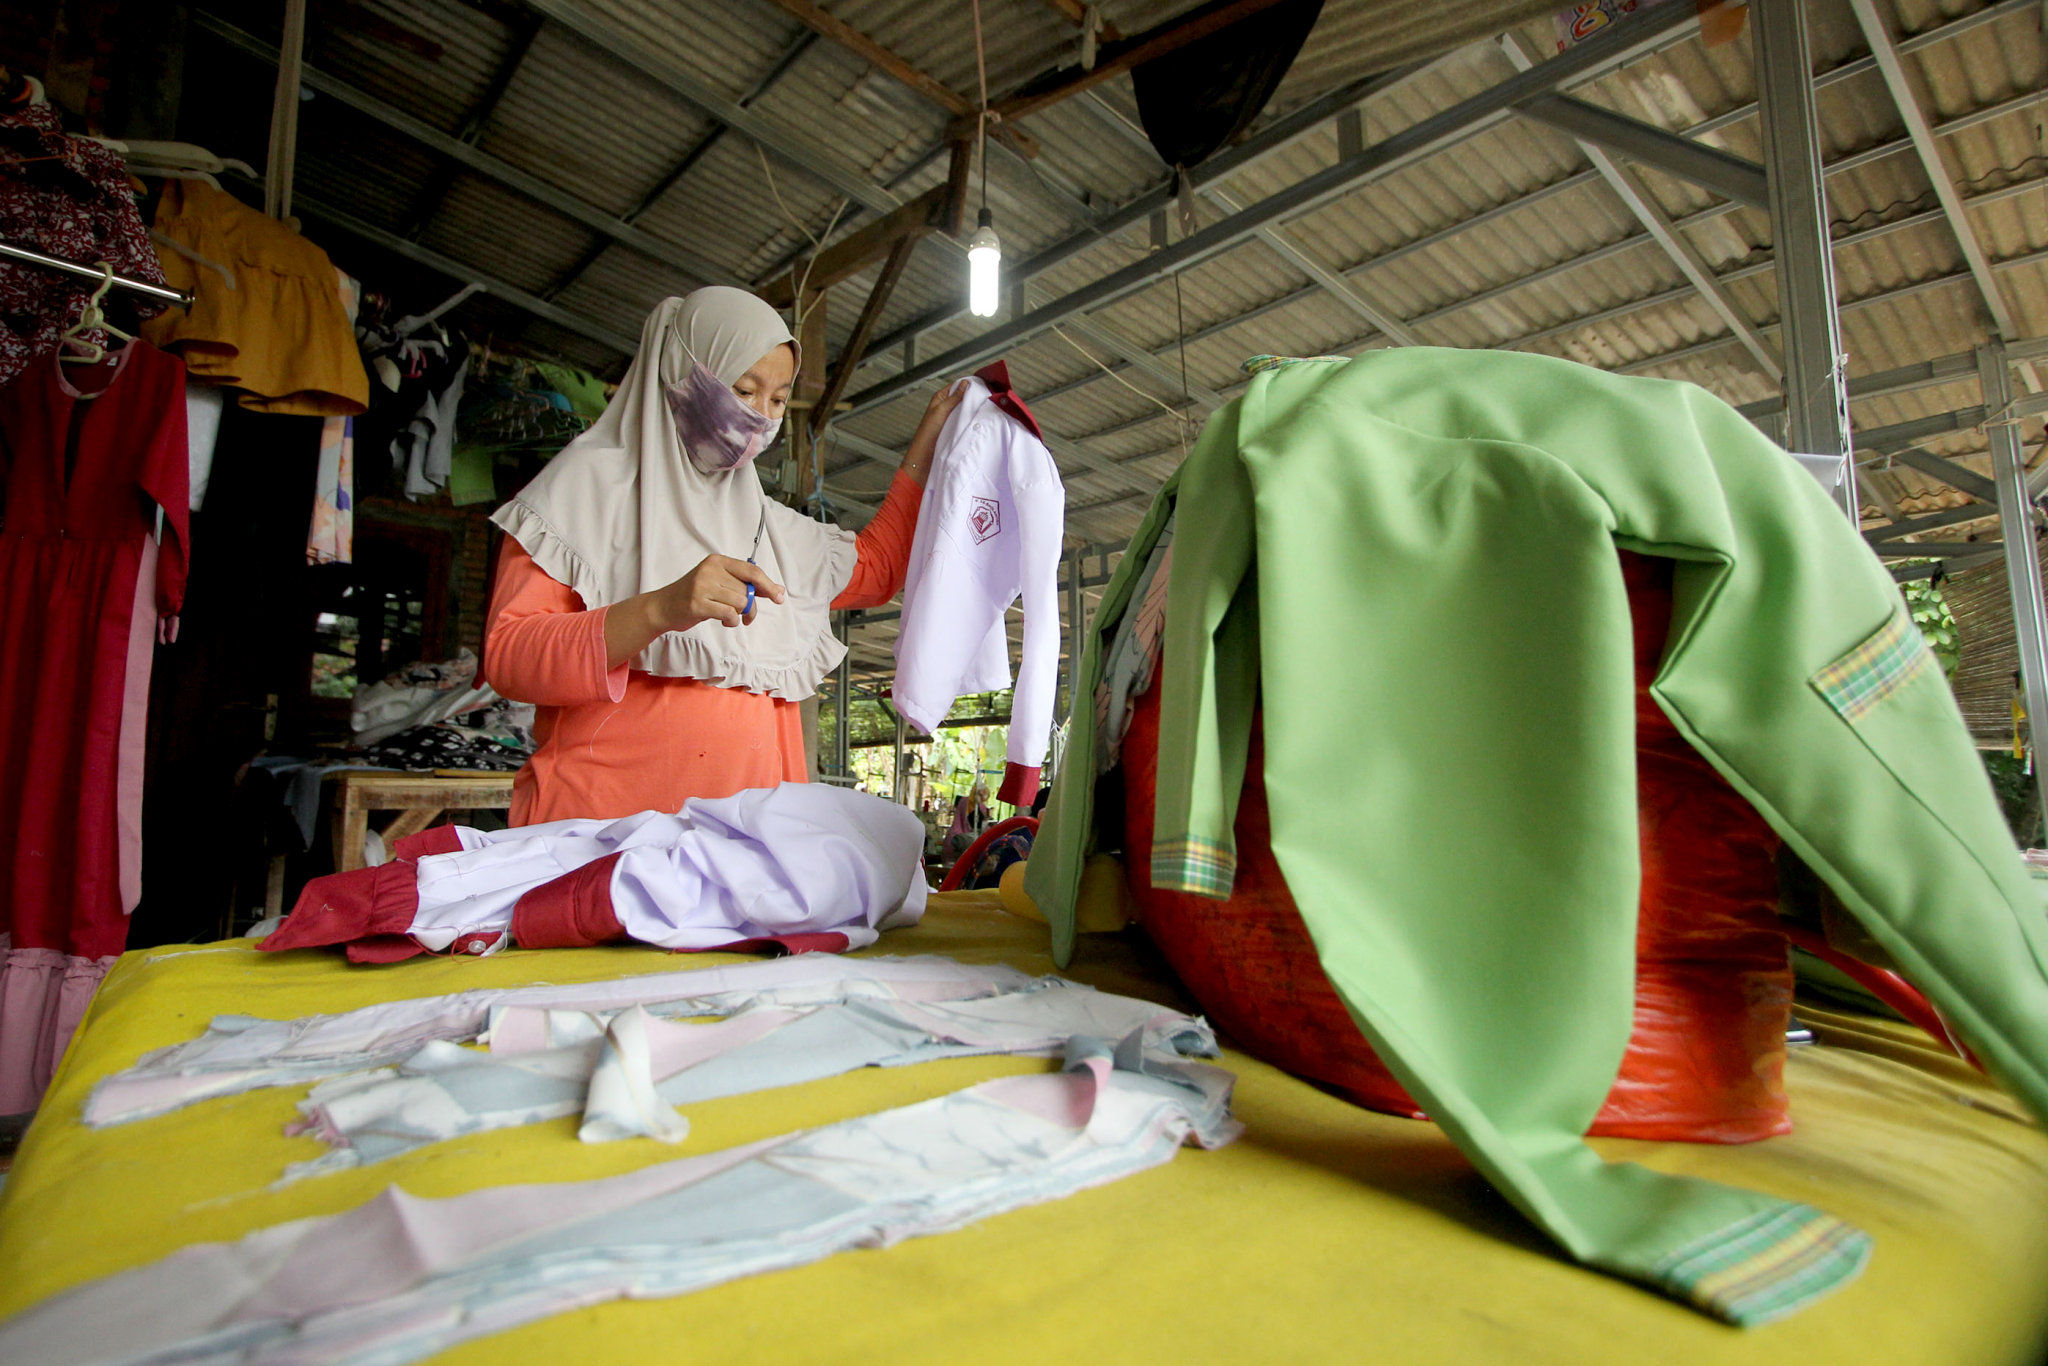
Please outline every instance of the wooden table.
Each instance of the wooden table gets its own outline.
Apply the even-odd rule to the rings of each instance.
[[[332,810],[333,854],[336,871],[348,871],[364,867],[363,851],[370,811],[398,811],[398,815],[380,832],[387,846],[434,824],[445,812],[484,809],[510,809],[513,790],[513,773],[441,771],[431,775],[361,771],[341,771],[328,776],[336,788]]]

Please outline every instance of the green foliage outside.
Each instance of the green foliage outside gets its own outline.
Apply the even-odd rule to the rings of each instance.
[[[1921,631],[1930,649],[1942,666],[1945,676],[1953,677],[1959,663],[1960,651],[1955,623],[1945,599],[1933,580],[1914,580],[1899,585],[1915,624]]]
[[[1996,797],[2016,840],[2024,847],[2035,847],[2041,844],[2041,814],[2038,801],[2038,789],[2023,760],[2014,758],[2009,749],[1981,752]]]
[[[905,743],[906,767],[914,788],[915,775],[924,775],[924,794],[937,807],[949,809],[957,797],[971,791],[978,781],[991,796],[999,786],[1007,757],[1007,720],[1013,699],[1009,690],[960,697],[949,711],[947,719],[1001,718],[984,725],[942,726],[934,736]],[[856,698],[849,711],[852,774],[868,792],[889,796],[893,793],[895,720],[879,700]],[[836,725],[836,705],[828,697],[820,706],[819,734],[827,750]]]
[[[2038,790],[2023,760],[2015,758],[2009,749],[1980,750],[1991,785],[2014,837],[2025,848],[2041,843],[2042,829]],[[1932,580],[1915,580],[1899,585],[1914,621],[1947,676],[1953,678],[1960,661],[1960,644],[1956,625],[1945,598]]]

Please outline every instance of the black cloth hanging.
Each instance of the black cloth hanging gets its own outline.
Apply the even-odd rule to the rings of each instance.
[[[1324,0],[1287,0],[1131,69],[1140,120],[1154,148],[1168,166],[1194,167],[1245,130],[1272,97],[1318,19]],[[1201,9],[1181,19],[1200,17]]]

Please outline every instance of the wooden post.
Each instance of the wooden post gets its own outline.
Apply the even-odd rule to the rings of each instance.
[[[830,419],[831,411],[845,390],[853,372],[863,359],[869,339],[918,241],[916,237],[907,236],[896,241],[882,268],[843,351],[839,363],[825,384],[814,411],[816,427],[820,431]]]

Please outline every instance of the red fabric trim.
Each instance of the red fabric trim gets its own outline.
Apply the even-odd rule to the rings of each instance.
[[[847,951],[850,942],[847,936],[839,932],[815,932],[752,938],[704,949],[680,949],[675,952],[738,952],[774,950],[778,956],[815,952],[837,953]]]
[[[611,906],[611,878],[623,851],[596,860],[523,894],[515,905],[511,927],[514,943],[524,949],[579,947],[625,942],[629,939]]]
[[[257,946],[265,952],[351,943],[381,936],[406,936],[417,913],[418,897],[414,866],[403,861],[321,877],[308,881],[293,910],[280,927]]]
[[[414,862],[423,857],[459,852],[463,848],[456,826],[445,824],[432,827],[397,841],[391,851],[394,860]]]
[[[398,962],[427,954],[427,950],[406,934],[379,935],[367,937],[348,944],[346,950],[348,961],[358,964],[380,964]]]
[[[1007,763],[1004,778],[996,798],[1029,811],[1040,789],[1042,770],[1040,766],[1024,766],[1014,763]]]
[[[975,377],[981,379],[990,388],[992,401],[1001,409],[1024,425],[1034,436],[1043,441],[1043,433],[1035,417],[1021,398],[1012,387],[1005,360],[997,360],[975,372]]]

